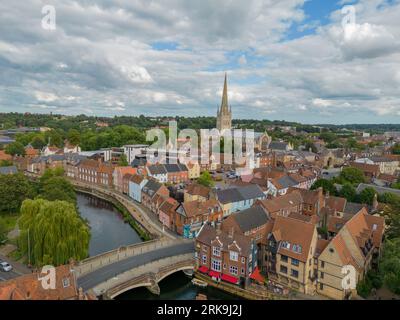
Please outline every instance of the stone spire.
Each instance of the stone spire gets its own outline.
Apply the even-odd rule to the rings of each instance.
[[[232,111],[228,104],[228,94],[227,77],[227,73],[225,73],[225,77],[223,93],[222,98],[221,106],[218,110],[217,115],[217,129],[222,132],[224,130],[231,130],[232,124]]]
[[[227,73],[225,73],[225,77],[223,93],[221,106],[220,111],[223,115],[225,113],[226,115],[229,111],[228,102],[228,96],[227,79]]]

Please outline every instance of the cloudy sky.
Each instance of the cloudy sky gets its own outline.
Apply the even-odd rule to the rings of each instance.
[[[230,101],[235,118],[285,120],[307,123],[400,123],[400,0],[210,0],[23,0],[0,0],[0,111],[101,115],[179,115],[188,116],[215,115],[221,96],[224,72],[228,72]],[[44,5],[53,5],[56,11],[56,30],[47,30],[42,27]],[[353,4],[355,11],[355,21],[347,11],[342,13],[342,7]]]

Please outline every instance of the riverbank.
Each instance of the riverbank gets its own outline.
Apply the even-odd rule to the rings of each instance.
[[[129,224],[135,231],[140,237],[144,241],[148,241],[153,239],[154,237],[144,226],[134,219],[131,213],[126,207],[113,197],[108,195],[102,195],[94,194],[92,190],[87,189],[81,186],[74,185],[75,190],[77,193],[81,193],[86,194],[99,198],[108,202],[123,216],[125,222]]]

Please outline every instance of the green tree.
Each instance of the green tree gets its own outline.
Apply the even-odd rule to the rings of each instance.
[[[8,160],[1,160],[0,163],[0,167],[5,167],[12,166],[13,164],[13,162]]]
[[[385,249],[382,258],[380,262],[379,269],[381,275],[383,279],[383,283],[388,287],[390,291],[396,294],[400,294],[400,238],[398,233],[398,237],[392,240],[387,240],[385,244]]]
[[[75,204],[77,200],[75,191],[71,183],[63,177],[59,176],[53,176],[46,180],[43,185],[39,197],[51,201],[59,200],[62,201],[66,201]]]
[[[25,149],[23,144],[19,142],[14,142],[10,144],[5,148],[5,152],[10,155],[15,156],[15,155],[24,156],[25,154]]]
[[[19,173],[12,175],[0,175],[0,212],[10,213],[14,213],[18,212],[23,201],[28,198],[32,199],[36,195],[35,188],[23,174]]]
[[[386,233],[386,237],[390,239],[400,238],[400,202],[396,201],[391,204],[386,205],[383,211],[383,214],[387,228]]]
[[[399,155],[400,153],[400,144],[397,143],[392,149],[392,153],[396,155]]]
[[[325,194],[328,192],[332,195],[336,194],[336,189],[332,181],[324,179],[319,179],[312,185],[311,190],[316,190],[321,187],[322,187]]]
[[[129,164],[127,158],[125,154],[122,154],[118,162],[118,165],[123,167],[125,166],[129,166]]]
[[[214,182],[211,175],[208,171],[204,171],[199,177],[197,182],[202,185],[208,187],[212,187],[214,186]]]
[[[7,239],[7,227],[5,221],[2,219],[0,219],[0,244]]]
[[[79,145],[80,143],[80,132],[78,130],[74,129],[70,129],[68,133],[68,141],[73,145]]]
[[[90,232],[88,227],[78,214],[74,205],[64,201],[49,201],[40,199],[34,200],[25,200],[21,207],[21,217],[19,221],[21,232],[18,242],[19,247],[23,254],[30,255],[29,259],[33,265],[38,267],[49,264],[56,266],[68,263],[71,258],[78,261],[87,257],[90,237]]]
[[[43,138],[42,136],[35,136],[31,142],[31,144],[33,148],[41,150],[46,144],[46,143]]]
[[[347,183],[343,185],[339,193],[339,196],[347,199],[347,201],[352,202],[354,202],[355,201],[357,196],[356,189],[351,184]]]
[[[310,151],[311,149],[311,152],[316,153],[318,152],[317,148],[313,142],[311,141],[307,141],[305,145],[305,147],[306,151]]]
[[[350,168],[347,168],[343,169],[339,177],[339,181],[343,183],[349,182],[347,183],[355,184],[364,183],[366,179],[365,180],[364,172],[357,168],[348,167]]]
[[[376,192],[376,190],[375,189],[371,187],[366,187],[358,196],[358,202],[361,203],[371,205],[373,204],[373,200],[375,196]]]

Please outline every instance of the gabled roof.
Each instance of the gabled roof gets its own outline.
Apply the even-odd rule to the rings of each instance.
[[[237,245],[240,249],[240,255],[243,256],[248,257],[252,250],[252,240],[248,237],[241,235],[237,233],[233,233],[233,235],[229,235],[228,233],[221,231],[219,232],[214,228],[208,224],[203,226],[197,237],[197,241],[206,245],[212,246],[212,243],[217,242],[222,244],[221,250],[227,252],[232,245]]]
[[[260,187],[256,185],[251,184],[249,185],[221,190],[217,191],[217,196],[219,201],[224,204],[229,203],[237,202],[241,201],[261,198],[265,198],[265,195]]]
[[[159,165],[151,165],[147,167],[147,168],[151,175],[154,175],[167,174],[167,171],[164,165],[163,165],[157,164]]]
[[[228,219],[234,219],[237,224],[243,233],[247,232],[267,224],[269,220],[267,214],[264,209],[260,206],[254,206],[254,207],[241,211],[230,216]]]
[[[304,222],[300,220],[281,216],[277,216],[273,227],[272,234],[277,242],[279,243],[278,253],[285,255],[303,262],[307,262],[316,228],[315,224]]]
[[[285,195],[271,199],[267,199],[263,200],[260,201],[261,204],[270,214],[278,212],[285,209],[294,207],[295,206],[300,206],[303,202],[300,192],[296,191],[295,191]]]
[[[330,196],[325,199],[325,206],[329,208],[333,209],[339,212],[344,212],[347,201],[345,198],[338,197],[332,196]]]
[[[152,197],[157,191],[161,188],[162,184],[158,182],[153,179],[150,179],[144,186],[142,190],[142,192],[146,193],[147,194]]]
[[[186,188],[185,192],[191,195],[197,195],[206,198],[208,197],[210,192],[210,188],[207,187],[199,184],[191,184]]]
[[[213,199],[203,202],[199,201],[195,201],[185,202],[181,204],[181,206],[183,210],[179,210],[178,213],[183,214],[188,218],[193,217],[199,215],[206,215],[214,213],[217,211],[221,211],[222,210],[217,200]]]

